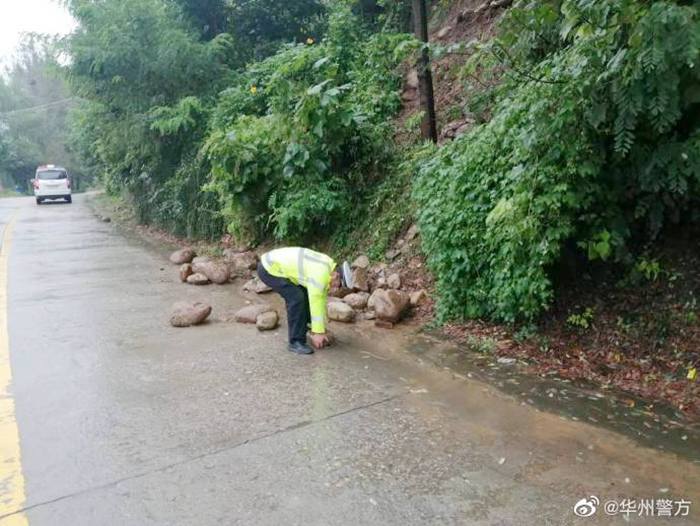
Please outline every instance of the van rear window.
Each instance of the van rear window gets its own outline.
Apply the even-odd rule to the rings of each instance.
[[[46,170],[42,171],[37,171],[37,179],[42,180],[56,180],[67,179],[67,172],[60,170]]]

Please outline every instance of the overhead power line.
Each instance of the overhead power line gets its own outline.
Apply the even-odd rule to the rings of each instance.
[[[75,97],[72,97],[64,99],[32,107],[9,111],[7,112],[0,112],[0,117],[11,116],[24,113],[41,110],[47,109],[77,100]]]

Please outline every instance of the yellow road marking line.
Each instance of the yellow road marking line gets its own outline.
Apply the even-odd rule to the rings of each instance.
[[[25,506],[25,484],[21,461],[20,440],[15,411],[15,403],[11,393],[12,379],[10,357],[8,326],[8,266],[13,228],[21,209],[16,209],[5,228],[0,247],[0,516],[14,514],[0,520],[1,526],[28,526],[28,521],[25,514],[16,512]]]

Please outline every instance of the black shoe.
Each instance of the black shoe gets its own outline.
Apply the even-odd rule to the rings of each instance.
[[[300,354],[308,355],[314,353],[313,349],[305,343],[296,341],[298,342],[293,342],[289,343],[288,348],[291,351]]]

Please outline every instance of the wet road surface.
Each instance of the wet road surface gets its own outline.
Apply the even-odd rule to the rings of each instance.
[[[254,327],[230,324],[225,319],[247,302],[235,285],[200,287],[181,285],[165,254],[122,235],[114,225],[98,221],[84,196],[76,196],[73,204],[36,205],[32,198],[0,199],[0,223],[4,231],[0,275],[0,324],[5,343],[0,343],[0,525],[404,525],[700,524],[700,465],[692,460],[648,449],[619,434],[527,406],[487,385],[398,356],[404,343],[387,332],[363,337],[359,328],[340,328],[338,345],[308,358],[285,351],[283,330],[260,335]],[[629,499],[692,500],[688,517],[608,516],[600,509],[589,519],[574,516],[574,503],[595,494],[601,501]],[[215,307],[211,321],[202,327],[175,330],[166,323],[171,304],[182,299],[203,300]]]

